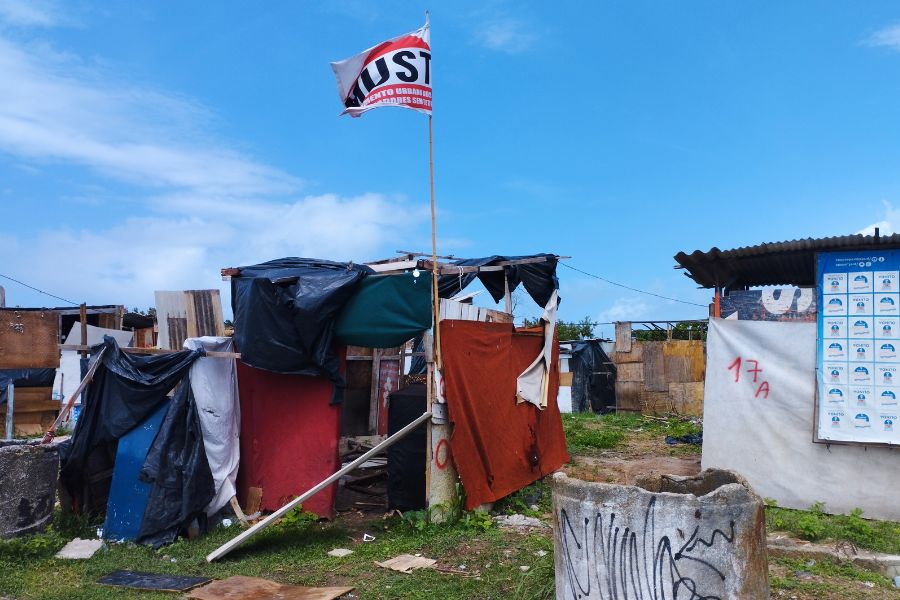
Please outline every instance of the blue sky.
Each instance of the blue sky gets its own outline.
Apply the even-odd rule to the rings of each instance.
[[[439,251],[464,257],[549,251],[572,256],[571,265],[633,287],[702,304],[710,297],[672,267],[675,252],[857,232],[879,222],[885,232],[900,229],[900,54],[900,7],[893,3],[794,2],[788,3],[655,2],[581,3],[446,2],[431,6]],[[422,25],[425,6],[412,2],[215,2],[130,2],[0,0],[0,272],[72,300],[149,307],[155,290],[222,286],[218,268],[295,255],[362,261],[392,255],[396,249],[430,250],[426,122],[421,114],[386,107],[356,119],[337,116],[341,109],[329,63]],[[562,318],[603,320],[701,318],[705,309],[630,292],[561,267]],[[9,305],[40,306],[60,303],[5,280]],[[539,312],[523,299],[521,315]]]

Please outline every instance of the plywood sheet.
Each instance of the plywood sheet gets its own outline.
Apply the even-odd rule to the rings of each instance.
[[[55,368],[59,366],[59,322],[57,313],[50,311],[23,311],[12,309],[0,309],[0,369],[37,368]]]
[[[666,377],[669,382],[694,382],[703,381],[705,373],[705,349],[704,342],[697,340],[693,341],[683,340],[674,340],[663,343],[663,349]]]
[[[191,591],[187,597],[196,600],[334,600],[352,591],[354,587],[310,587],[287,585],[260,578],[237,576],[233,576],[222,580],[215,581],[204,586]]]
[[[642,342],[643,346],[644,384],[645,391],[664,392],[668,392],[668,383],[666,379],[665,366],[663,354],[663,342]]]
[[[642,408],[641,403],[641,393],[643,389],[643,384],[638,382],[628,382],[616,381],[616,398],[617,410],[626,411],[640,412]]]
[[[644,376],[643,363],[625,363],[617,366],[616,379],[623,382],[643,382]]]
[[[619,322],[615,324],[616,348],[617,352],[630,352],[632,347],[632,328],[630,322]]]
[[[617,351],[611,356],[616,365],[628,363],[638,363],[643,361],[643,347],[641,341],[633,344],[630,352],[621,352]]]
[[[573,381],[573,373],[569,372],[560,373],[560,386],[571,386]]]
[[[703,382],[694,382],[690,383],[669,383],[669,394],[674,413],[685,415],[702,417],[703,411],[703,390],[704,386]]]
[[[672,413],[672,403],[668,392],[649,391],[645,390],[641,395],[641,399],[642,413],[650,415],[664,415]]]

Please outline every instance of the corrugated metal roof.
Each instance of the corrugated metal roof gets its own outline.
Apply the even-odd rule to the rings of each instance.
[[[686,274],[702,287],[709,288],[719,286],[732,289],[737,288],[770,285],[814,286],[816,277],[816,252],[826,252],[900,248],[900,234],[885,236],[872,236],[856,234],[815,239],[811,238],[766,243],[723,251],[715,247],[706,252],[697,250],[690,254],[680,252],[674,257],[680,268],[686,269]]]

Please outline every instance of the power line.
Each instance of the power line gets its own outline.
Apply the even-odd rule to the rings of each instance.
[[[656,297],[662,299],[681,303],[700,307],[707,308],[707,305],[697,303],[669,297],[628,286],[582,270],[574,267],[564,262],[560,262],[560,264],[572,270],[605,282],[609,284],[636,292]]]
[[[74,306],[78,306],[78,303],[56,295],[50,293],[30,285],[14,278],[0,273],[0,277],[10,280],[23,286],[38,292],[47,296],[61,300],[65,302]]]

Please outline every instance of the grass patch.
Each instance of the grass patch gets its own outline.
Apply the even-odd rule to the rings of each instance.
[[[770,559],[770,562],[783,568],[785,575],[773,575],[769,578],[772,590],[788,590],[802,592],[834,592],[835,580],[840,580],[873,584],[875,588],[894,589],[890,579],[880,574],[862,569],[848,562],[838,564],[827,561],[805,561],[787,558]]]
[[[539,517],[552,512],[552,491],[549,484],[542,479],[496,502],[493,509],[494,512],[504,514],[521,514],[532,517]]]
[[[766,518],[768,530],[785,531],[808,541],[833,540],[846,540],[861,548],[892,554],[900,554],[900,522],[871,520],[863,518],[863,512],[857,508],[848,515],[829,515],[824,512],[825,506],[821,503],[815,503],[808,511],[788,509],[777,507],[772,500],[767,500]]]
[[[171,594],[115,590],[94,584],[97,578],[118,569],[223,578],[233,575],[257,576],[296,585],[354,585],[358,598],[471,599],[510,597],[540,600],[553,597],[552,541],[544,536],[515,534],[492,527],[483,527],[481,516],[470,522],[464,518],[452,526],[427,526],[419,530],[400,520],[375,519],[352,531],[338,523],[313,522],[300,512],[294,518],[266,530],[219,562],[207,564],[204,556],[241,531],[237,527],[217,528],[195,541],[181,540],[158,551],[131,544],[111,544],[86,561],[61,561],[52,557],[74,534],[90,538],[92,524],[56,522],[48,533],[0,542],[0,594],[22,599],[100,600],[114,595],[118,598],[173,598]],[[479,575],[466,577],[425,569],[406,575],[373,566],[373,561],[384,560],[402,553],[418,553],[438,559],[440,567],[465,568],[466,572]],[[328,557],[326,552],[337,547],[351,548],[355,553],[345,558]],[[362,531],[375,535],[376,541],[361,543]],[[537,549],[548,552],[543,556],[535,556]]]
[[[623,446],[631,439],[639,438],[664,440],[669,436],[675,438],[702,433],[702,427],[694,422],[674,417],[662,420],[648,417],[635,413],[625,413],[598,415],[591,413],[573,413],[562,415],[563,426],[570,454],[588,454],[594,450],[612,449]],[[679,453],[694,454],[699,452],[701,446],[692,444],[680,444],[672,448]]]

